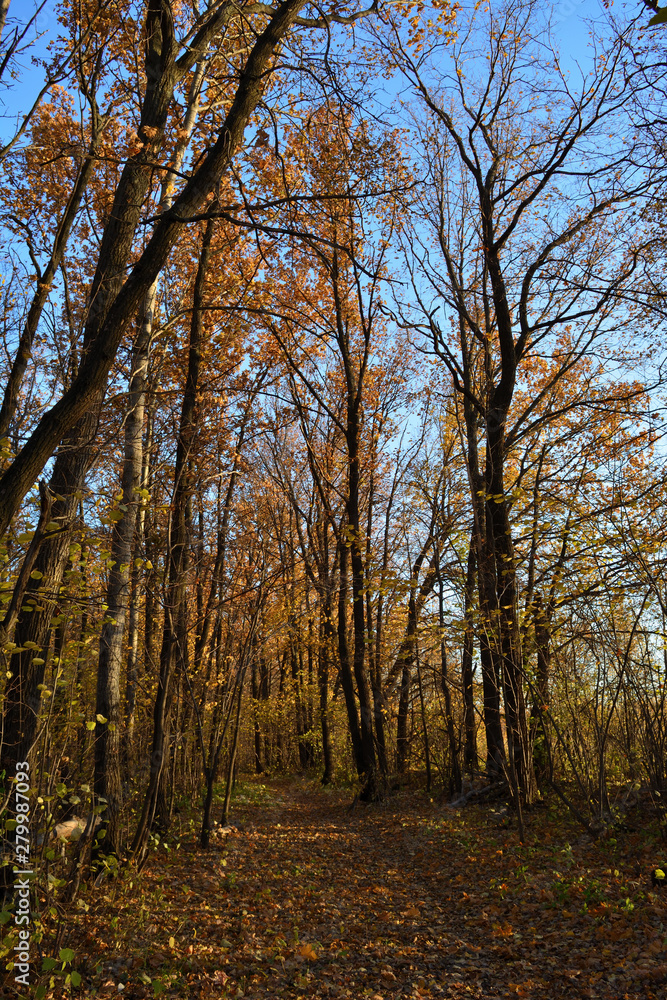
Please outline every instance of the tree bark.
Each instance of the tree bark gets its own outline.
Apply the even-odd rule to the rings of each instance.
[[[153,161],[160,147],[177,77],[175,73],[173,27],[168,4],[150,0],[148,13],[145,69],[148,81],[142,107],[142,129],[148,128],[147,141],[141,151],[127,161],[119,181],[109,219],[102,237],[98,262],[90,294],[90,306],[84,331],[82,363],[71,385],[58,402],[41,419],[25,446],[0,478],[0,534],[4,533],[31,484],[60,443],[49,488],[56,498],[52,510],[52,519],[61,523],[62,530],[42,547],[36,568],[42,575],[39,582],[46,593],[58,595],[69,550],[70,529],[94,454],[93,448],[108,372],[125,329],[134,316],[140,299],[122,296],[123,280],[142,206],[151,182]],[[43,668],[21,662],[15,683],[7,692],[5,700],[4,734],[12,754],[26,752],[34,738]],[[46,642],[54,602],[38,602],[37,595],[26,599],[26,606],[33,606],[32,613],[26,612],[16,627],[22,643],[31,641],[41,648]],[[119,301],[124,302],[121,319],[113,316]]]
[[[362,772],[366,781],[362,795],[371,800],[379,794],[373,723],[373,705],[366,663],[366,623],[364,601],[364,572],[359,511],[359,486],[360,480],[359,457],[359,442],[360,428],[357,414],[348,411],[348,490],[347,509],[350,539],[350,557],[352,572],[353,623],[354,644],[353,665],[359,701]]]
[[[329,596],[321,605],[320,616],[320,640],[318,650],[318,670],[319,710],[322,741],[324,770],[321,780],[322,785],[330,784],[333,779],[333,760],[328,703],[329,699],[329,689],[330,659],[334,641],[331,600]]]
[[[464,730],[465,734],[464,767],[466,773],[472,774],[477,770],[478,764],[475,725],[475,712],[473,682],[474,633],[473,606],[476,577],[476,562],[474,538],[471,534],[467,564],[464,598],[464,639],[461,664],[464,710]]]
[[[342,524],[339,533],[339,579],[337,631],[340,677],[346,705],[350,733],[357,772],[361,778],[364,773],[364,760],[352,672],[350,665],[347,632],[348,555],[348,549],[345,529]]]
[[[116,853],[120,810],[122,802],[121,765],[121,678],[126,649],[125,645],[126,621],[130,597],[130,582],[138,506],[143,500],[139,494],[142,485],[144,404],[151,327],[143,322],[133,351],[127,413],[125,421],[125,444],[122,480],[122,505],[115,508],[123,516],[112,524],[111,557],[113,564],[110,569],[106,598],[107,610],[101,631],[97,679],[94,788],[97,798],[106,801],[104,820],[106,835],[101,848],[105,853]]]
[[[162,140],[175,86],[202,54],[194,44],[177,63],[170,4],[165,0],[149,0],[147,22],[146,88],[139,135],[144,141],[142,150],[126,162],[101,244],[98,270],[91,294],[91,309],[86,327],[85,352],[78,372],[69,389],[41,419],[28,441],[0,478],[0,534],[4,533],[26,494],[57,447],[78,421],[84,421],[77,436],[79,441],[92,439],[108,374],[126,330],[137,313],[144,296],[162,268],[186,221],[195,214],[226,172],[265,87],[274,53],[296,22],[306,0],[284,0],[272,15],[253,45],[240,76],[236,92],[216,140],[168,212],[162,213],[148,242],[127,279],[123,282],[131,245]],[[212,15],[205,32],[206,46],[232,9],[225,6]]]
[[[448,674],[447,655],[444,628],[444,582],[442,577],[438,552],[437,570],[439,587],[438,592],[438,608],[440,635],[441,680],[445,707],[445,720],[448,737],[452,770],[451,781],[452,791],[458,793],[462,790],[462,779],[454,721]],[[420,698],[423,699],[420,680]]]
[[[209,219],[204,233],[193,295],[193,305],[188,354],[188,366],[180,418],[175,466],[165,591],[164,620],[158,686],[154,710],[149,782],[141,815],[132,846],[132,854],[142,853],[156,809],[161,776],[165,760],[165,741],[171,697],[171,685],[179,644],[185,641],[185,630],[180,620],[186,613],[186,578],[188,558],[188,506],[192,486],[188,471],[198,423],[197,406],[198,388],[204,332],[203,319],[205,281],[210,258],[214,221]]]
[[[0,414],[0,439],[6,437],[17,408],[20,390],[31,356],[35,335],[56,274],[61,264],[74,221],[95,168],[97,152],[106,120],[95,113],[93,117],[93,133],[87,154],[79,170],[70,196],[57,229],[50,258],[45,268],[38,276],[38,282],[21,335],[16,355],[5,387]]]
[[[368,515],[366,535],[366,567],[365,571],[367,647],[368,651],[368,667],[373,700],[374,722],[378,761],[380,772],[385,778],[388,774],[388,762],[385,729],[385,707],[382,684],[380,653],[380,647],[373,629],[373,607],[369,575],[370,571],[372,551],[371,543],[375,485],[375,471],[373,467],[375,456],[372,456],[368,504]]]

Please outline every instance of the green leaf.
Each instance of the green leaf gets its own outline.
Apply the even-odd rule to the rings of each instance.
[[[41,985],[36,988],[35,992],[35,996],[36,1000],[44,1000],[46,993],[46,986]]]
[[[73,950],[68,948],[62,948],[59,953],[59,957],[62,962],[70,963],[73,961],[75,954]]]
[[[71,981],[73,986],[77,987],[81,985],[82,977],[78,972],[74,971],[71,974]]]
[[[42,971],[50,971],[54,969],[57,965],[56,960],[50,957],[44,957],[42,964]]]
[[[12,918],[12,914],[6,911],[0,911],[0,925],[4,925]]]

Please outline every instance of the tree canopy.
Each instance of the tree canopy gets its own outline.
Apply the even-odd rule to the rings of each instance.
[[[236,775],[316,774],[325,786],[349,783],[364,802],[382,802],[398,784],[418,779],[461,803],[506,793],[524,843],[534,810],[555,800],[594,838],[615,830],[631,788],[660,823],[667,784],[664,389],[665,385],[665,67],[658,5],[627,18],[603,9],[587,26],[589,47],[578,62],[560,54],[549,10],[531,0],[341,3],[144,0],[61,0],[27,11],[0,3],[0,85],[7,101],[0,155],[0,224],[3,230],[0,437],[0,602],[4,887],[8,956],[19,937],[16,859],[35,863],[30,892],[40,940],[57,948],[84,881],[131,878],[187,808],[203,851],[210,848],[216,824],[229,825]],[[84,835],[53,885],[49,837],[75,816]]]

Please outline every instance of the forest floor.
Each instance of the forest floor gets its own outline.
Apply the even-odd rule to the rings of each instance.
[[[320,789],[312,780],[260,778],[241,787],[235,801],[232,832],[218,836],[209,852],[197,850],[192,833],[169,852],[159,849],[142,873],[83,891],[65,941],[84,980],[71,996],[234,998],[372,998],[471,998],[519,997],[617,1000],[663,998],[667,989],[667,893],[652,892],[649,875],[662,850],[634,816],[635,829],[595,842],[553,809],[538,809],[527,817],[526,845],[519,844],[515,824],[501,805],[451,809],[444,800],[413,790],[397,791],[381,805],[350,807],[351,792]],[[69,989],[56,981],[47,997],[70,997]]]

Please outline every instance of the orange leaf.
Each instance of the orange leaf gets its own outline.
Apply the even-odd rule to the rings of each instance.
[[[305,943],[300,946],[298,950],[301,957],[309,961],[315,961],[318,957],[317,953],[313,947],[310,943]]]

